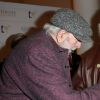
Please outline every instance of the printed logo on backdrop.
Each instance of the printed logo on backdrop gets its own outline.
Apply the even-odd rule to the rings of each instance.
[[[3,34],[1,33],[5,34],[3,33],[8,33],[8,31],[11,26],[9,25],[1,25],[0,28],[0,33]]]
[[[7,16],[14,17],[16,16],[16,11],[12,9],[2,9],[1,7],[0,12],[0,16],[4,16],[2,17],[6,16],[9,17]]]
[[[13,9],[9,8],[11,9],[3,8],[5,9],[1,8],[0,9],[0,19],[6,20],[4,19],[8,20],[17,21],[31,21],[29,20],[30,18],[32,22],[33,19],[34,21],[34,18],[37,13],[34,11],[33,11],[26,9],[27,10],[23,9],[17,9],[11,8]]]
[[[28,15],[29,19],[34,18],[34,17],[36,13],[31,11],[28,11]]]

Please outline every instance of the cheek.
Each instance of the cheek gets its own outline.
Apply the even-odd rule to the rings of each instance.
[[[76,48],[74,49],[79,48],[80,48],[81,44],[79,42],[75,41],[74,41],[70,43],[72,48]]]
[[[74,45],[75,43],[76,45],[77,39],[72,35],[70,35],[69,40],[70,44]]]
[[[71,40],[69,41],[71,45],[76,45],[77,41],[73,40]]]
[[[72,45],[75,45],[77,41],[74,37],[70,37],[69,39],[69,43]]]

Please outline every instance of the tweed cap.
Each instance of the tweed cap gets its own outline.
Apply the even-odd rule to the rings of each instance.
[[[58,9],[51,19],[50,20],[51,24],[56,26],[57,27],[58,27],[67,31],[68,32],[72,33],[77,39],[83,42],[90,42],[93,40],[91,38],[92,34],[92,30],[89,25],[86,21],[81,15],[76,12],[70,9],[66,8],[61,8],[63,9]]]

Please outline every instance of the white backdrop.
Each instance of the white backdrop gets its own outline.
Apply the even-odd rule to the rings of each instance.
[[[55,7],[50,7],[46,6],[34,5],[23,4],[15,3],[10,3],[0,2],[0,48],[4,46],[5,44],[5,42],[8,37],[13,34],[20,33],[26,33],[30,27],[34,27],[32,26],[36,27],[35,23],[41,15],[45,12],[49,11],[53,11],[59,8]]]

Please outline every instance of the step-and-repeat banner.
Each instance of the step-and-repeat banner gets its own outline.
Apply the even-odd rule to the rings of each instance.
[[[38,27],[39,24],[41,27],[41,25],[44,21],[48,20],[49,16],[50,18],[50,14],[53,10],[54,11],[58,9],[57,7],[46,6],[34,5],[24,4],[14,3],[0,2],[0,61],[2,61],[2,59],[3,59],[8,55],[11,48],[8,46],[7,41],[8,38],[15,34],[20,33],[26,34],[29,30],[30,28],[34,27]],[[47,13],[45,16],[44,18],[43,15],[44,14]],[[42,16],[42,20],[41,18]],[[38,26],[37,24],[38,22]]]
[[[55,7],[44,6],[36,5],[32,5],[24,4],[14,3],[10,3],[0,2],[0,48],[5,45],[5,42],[8,37],[13,34],[20,33],[26,33],[30,27],[36,27],[35,22],[39,19],[42,14],[48,11],[53,11],[59,8]]]

